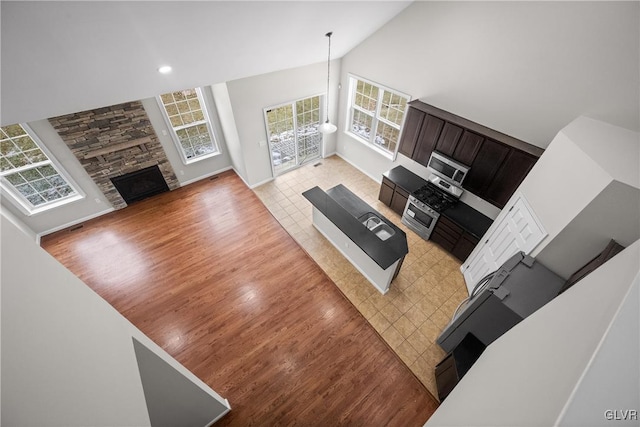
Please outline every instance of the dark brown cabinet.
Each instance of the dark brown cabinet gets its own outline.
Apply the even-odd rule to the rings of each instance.
[[[484,195],[485,199],[496,206],[503,207],[534,165],[537,160],[537,158],[515,149],[511,149],[507,156],[500,166],[491,184]]]
[[[430,237],[430,240],[440,245],[442,248],[451,253],[464,231],[460,226],[449,220],[445,216],[440,216]]]
[[[415,148],[420,134],[421,129],[426,113],[414,108],[409,108],[406,116],[398,151],[408,157],[413,157]]]
[[[407,201],[408,201],[409,193],[400,187],[396,186],[390,206],[392,210],[400,215],[402,215],[404,211]]]
[[[438,118],[427,114],[422,126],[414,153],[413,159],[422,165],[426,166],[433,150],[435,149],[442,130],[444,126],[445,122]]]
[[[466,232],[464,232],[454,247],[451,253],[462,262],[466,260],[473,250],[477,245],[479,241],[478,239]]]
[[[416,100],[410,102],[399,148],[399,152],[426,166],[431,154],[435,150],[464,164],[471,167],[463,185],[465,189],[501,208],[503,207],[533,166],[542,153],[542,149],[433,106]]]
[[[480,149],[484,140],[484,137],[469,131],[465,130],[459,142],[456,147],[452,157],[459,162],[468,166],[473,163]]]
[[[438,244],[444,249],[449,252],[461,261],[465,261],[478,243],[478,239],[470,234],[458,225],[444,216],[440,216],[432,233],[430,240]]]
[[[439,138],[435,149],[439,152],[446,155],[446,156],[453,157],[454,152],[459,141],[464,131],[461,127],[452,124],[448,122],[444,124],[443,129]]]
[[[483,196],[492,182],[500,166],[509,153],[510,147],[490,139],[484,141],[480,150],[475,158],[471,168],[464,181],[463,187],[473,193],[484,198]]]
[[[395,212],[402,215],[409,196],[409,192],[397,185],[392,181],[385,177],[383,179],[379,194],[379,200],[391,208]]]
[[[383,202],[386,205],[390,207],[393,196],[395,184],[383,177],[383,182],[382,182],[379,194],[379,200]]]

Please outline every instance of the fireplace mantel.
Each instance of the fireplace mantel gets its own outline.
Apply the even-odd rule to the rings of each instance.
[[[84,159],[97,158],[102,156],[106,154],[109,154],[126,149],[137,146],[143,146],[148,143],[152,142],[152,138],[149,136],[137,139],[116,144],[110,145],[106,147],[95,150],[89,151],[84,155]],[[143,150],[146,151],[146,149]]]

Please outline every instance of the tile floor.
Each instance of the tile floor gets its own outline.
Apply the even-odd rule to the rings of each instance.
[[[462,275],[459,270],[460,262],[435,244],[424,240],[401,223],[400,216],[378,200],[379,184],[337,156],[332,156],[282,175],[270,182],[254,189],[256,194],[279,222],[319,265],[433,395],[438,397],[433,368],[446,355],[435,341],[440,332],[448,322],[460,301],[467,297],[467,291]],[[380,294],[312,225],[312,206],[300,193],[316,185],[325,190],[341,183],[406,232],[409,250],[399,274],[386,295]]]

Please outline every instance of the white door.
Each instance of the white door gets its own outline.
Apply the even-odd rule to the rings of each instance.
[[[499,268],[504,262],[517,252],[522,251],[528,254],[546,237],[547,233],[522,194],[518,193],[503,210],[496,220],[485,234],[480,242],[461,267],[468,289],[470,293],[481,278]]]

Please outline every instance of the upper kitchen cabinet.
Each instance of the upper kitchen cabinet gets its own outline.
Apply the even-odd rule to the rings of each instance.
[[[470,171],[463,184],[464,188],[498,207],[503,207],[543,152],[541,148],[532,145],[456,115],[417,100],[413,100],[410,105],[402,132],[399,152],[424,166],[428,163],[431,153],[435,150],[470,167]]]
[[[414,108],[409,108],[406,115],[399,147],[398,151],[408,157],[413,158],[414,153],[422,126],[426,115],[424,112]]]
[[[491,139],[487,139],[482,142],[481,146],[482,150],[478,152],[473,161],[472,166],[465,178],[464,184],[464,188],[481,197],[487,191],[499,168],[508,155],[510,148]]]
[[[469,131],[465,130],[459,142],[456,146],[452,157],[465,165],[471,165],[476,157],[485,138],[482,136]]]
[[[515,191],[531,169],[537,160],[537,158],[527,153],[514,149],[510,149],[509,153],[500,166],[487,190],[482,197],[496,206],[500,207],[504,207],[511,196]]]
[[[407,114],[401,137],[399,148],[399,152],[425,166],[428,163],[431,153],[436,147],[445,124],[444,120],[435,117],[415,108],[409,108]]]
[[[436,147],[436,151],[446,155],[446,156],[453,157],[454,152],[459,141],[464,131],[461,127],[454,125],[447,121],[444,125],[442,132],[438,140]]]
[[[437,142],[445,123],[443,120],[431,115],[426,115],[426,116],[421,129],[419,135],[413,158],[417,162],[425,166],[428,164],[431,153],[436,147]]]

